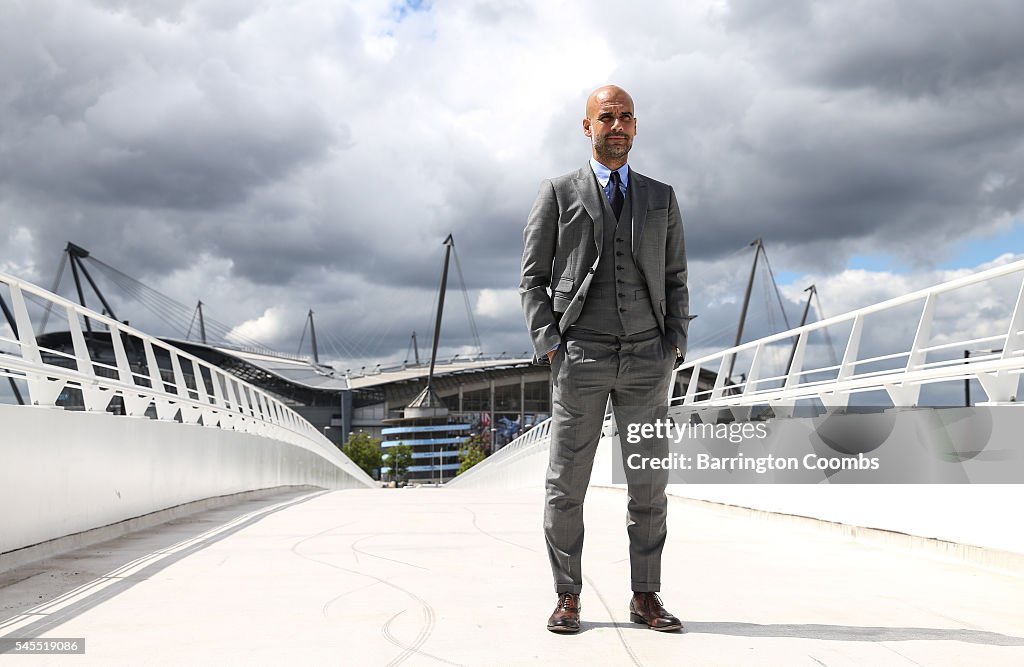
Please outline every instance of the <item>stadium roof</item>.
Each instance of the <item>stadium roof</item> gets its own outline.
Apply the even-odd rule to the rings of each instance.
[[[217,346],[212,346],[218,352],[241,360],[288,381],[307,388],[324,391],[340,391],[349,389],[349,383],[343,375],[338,374],[330,367],[302,359]]]
[[[322,364],[317,364],[307,359],[271,353],[220,346],[202,345],[192,341],[169,341],[194,347],[206,347],[256,367],[265,372],[306,388],[322,391],[336,391],[366,389],[388,384],[426,379],[429,372],[429,363],[400,365],[391,367],[378,367],[370,371],[344,374]],[[481,373],[487,371],[532,367],[532,358],[456,358],[438,360],[435,365],[434,377]]]
[[[532,358],[478,359],[469,359],[461,360],[457,358],[449,361],[439,361],[435,364],[435,376],[448,376],[462,374],[472,374],[487,371],[528,367],[532,365]],[[425,363],[418,365],[407,365],[391,368],[384,368],[374,373],[362,374],[350,374],[348,378],[349,386],[353,389],[369,388],[386,384],[426,378],[429,373],[429,364]]]

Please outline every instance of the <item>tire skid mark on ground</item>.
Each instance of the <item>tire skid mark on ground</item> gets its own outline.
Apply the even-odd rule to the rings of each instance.
[[[637,667],[643,667],[643,664],[627,641],[622,631],[623,624],[615,620],[615,616],[598,588],[590,578],[584,575],[584,579],[593,590],[598,599],[606,611],[615,628],[618,637],[625,651],[630,658],[633,664]]]
[[[410,650],[417,655],[430,658],[445,664],[454,665],[462,667],[462,663],[458,663],[427,652],[414,647],[415,643],[411,645],[404,643],[392,634],[390,626],[406,610],[402,610],[393,615],[382,627],[382,632],[386,640],[398,647],[406,650]],[[413,654],[410,652],[409,656],[399,656],[388,665],[396,665]],[[430,622],[432,627],[434,622],[433,611],[431,608],[430,611],[431,617]]]
[[[877,645],[882,647],[895,654],[899,656],[910,663],[919,667],[924,667],[923,664],[914,660],[892,646],[889,646],[886,642],[883,641],[879,642],[873,642]]]
[[[463,509],[471,515],[472,519],[472,524],[475,529],[482,534],[490,538],[500,542],[526,550],[533,553],[537,553],[537,550],[497,536],[481,528],[478,523],[476,513],[469,507],[463,505]]]
[[[322,607],[322,614],[326,617],[330,615],[329,610],[331,606],[343,598],[351,594],[381,584],[377,581],[372,581],[365,584],[345,591],[325,602]]]
[[[421,608],[423,612],[423,618],[420,629],[414,641],[409,645],[397,644],[404,650],[389,663],[389,667],[399,665],[413,655],[417,654],[439,660],[448,661],[420,651],[432,632],[436,623],[436,617],[433,607],[425,600],[409,590],[384,578],[354,569],[345,567],[300,553],[299,548],[302,544],[324,536],[331,532],[355,522],[347,522],[304,538],[294,543],[291,547],[291,552],[298,557],[330,567],[335,569],[371,579],[375,582],[389,587],[413,599]],[[384,624],[381,629],[386,639],[390,632],[389,625],[397,614]],[[373,554],[362,552],[366,555],[382,558]],[[361,553],[357,549],[352,549],[353,553]],[[353,591],[350,591],[337,597],[341,597]]]
[[[402,648],[407,648],[408,646],[392,635],[390,629],[390,624],[406,610],[403,610],[393,615],[384,625],[382,628],[385,638],[390,642]],[[458,667],[463,667],[461,663],[457,663],[423,651],[418,651],[418,655],[431,658],[438,661],[446,664],[455,665]]]
[[[614,616],[600,592],[589,577],[584,577],[588,584],[592,587],[600,602],[605,609],[613,623],[622,646],[634,665],[638,667],[643,667],[642,663],[624,637],[621,624],[615,620]],[[537,553],[536,549],[513,542],[489,533],[478,525],[476,515],[471,508],[466,506],[462,507],[472,516],[472,521],[474,528],[484,535],[498,541],[535,553]]]
[[[429,568],[421,566],[404,561],[396,559],[385,557],[360,549],[356,547],[358,543],[371,538],[378,537],[388,533],[371,533],[360,538],[350,544],[350,548],[355,552],[370,557],[392,562],[427,571],[431,571]],[[355,559],[358,561],[358,557]]]

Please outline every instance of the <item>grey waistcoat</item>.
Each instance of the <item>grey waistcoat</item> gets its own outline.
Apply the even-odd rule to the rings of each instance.
[[[620,219],[616,221],[610,205],[602,190],[601,197],[603,204],[603,246],[600,260],[581,312],[574,326],[584,329],[615,335],[630,335],[658,327],[646,285],[635,263],[632,251],[632,187],[628,187]]]

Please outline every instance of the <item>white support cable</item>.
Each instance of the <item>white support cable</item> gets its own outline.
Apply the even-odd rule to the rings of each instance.
[[[50,290],[51,293],[58,293],[59,285],[68,260],[68,252],[62,251],[57,274],[53,284]],[[40,333],[44,333],[49,319],[52,303],[46,300],[44,313],[40,327]]]
[[[453,241],[452,252],[463,295],[467,316],[469,323],[471,336],[478,353],[482,353],[483,349],[479,334],[473,313],[472,308],[457,251]]]
[[[184,332],[183,338],[188,339],[188,330],[183,323],[185,319],[193,318],[196,310],[152,288],[90,255],[88,259],[91,266],[95,266],[103,275],[131,296],[135,298],[152,313],[177,332]],[[219,339],[229,345],[240,345],[250,347],[262,352],[273,352],[272,348],[260,341],[235,333],[235,327],[231,327],[204,313],[204,320],[209,340]],[[165,309],[176,316],[171,316]]]
[[[339,359],[347,357],[351,359],[356,358],[354,348],[350,347],[347,341],[339,335],[334,333],[330,329],[326,329],[322,335],[335,350],[335,352]]]
[[[825,329],[823,331],[827,342],[830,359],[834,365],[839,363],[835,356],[835,351],[829,330]],[[826,319],[821,303],[820,296],[816,288],[813,294],[818,313],[818,319],[822,320]]]
[[[300,336],[300,340],[296,352],[296,357],[301,355],[302,346],[304,342],[306,333],[309,327],[309,318],[308,314],[304,321],[304,327]]]
[[[380,341],[384,340],[392,331],[396,321],[392,318],[390,323],[383,331],[377,330],[367,330],[358,340],[354,345],[356,354],[354,358],[367,358],[371,356],[371,352],[378,349]]]
[[[782,297],[781,292],[779,288],[769,261],[768,256],[763,244],[762,242],[760,249],[764,258],[764,262],[769,274],[774,291],[779,303],[783,319],[787,329],[790,327]]]

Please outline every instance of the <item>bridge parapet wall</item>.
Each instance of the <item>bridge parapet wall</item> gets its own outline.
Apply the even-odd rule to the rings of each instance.
[[[90,310],[15,277],[0,273],[0,291],[5,318],[0,321],[0,376],[26,405],[0,405],[0,554],[203,499],[272,487],[305,485],[328,488],[373,487],[377,484],[310,424],[278,398],[198,358],[116,320]],[[28,300],[35,301],[67,323],[75,354],[42,348],[37,341],[37,326],[29,315]],[[114,359],[104,359],[95,352],[99,339],[109,344]],[[134,350],[143,362],[132,361],[126,351]]]
[[[1,440],[4,464],[0,476],[0,554],[131,519],[198,500],[280,486],[313,486],[325,488],[366,488],[364,481],[310,450],[264,436],[137,417],[116,417],[95,413],[0,405]]]

